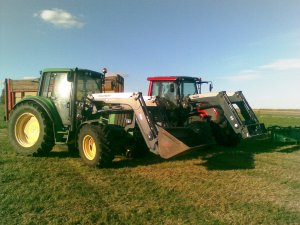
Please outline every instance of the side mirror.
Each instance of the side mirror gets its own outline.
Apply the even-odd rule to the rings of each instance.
[[[209,91],[211,92],[213,88],[213,84],[211,82],[209,85]]]
[[[170,92],[173,93],[175,92],[175,87],[174,83],[171,83],[170,86]]]
[[[70,82],[74,82],[74,76],[75,78],[74,73],[75,72],[68,72],[67,77],[67,81]]]

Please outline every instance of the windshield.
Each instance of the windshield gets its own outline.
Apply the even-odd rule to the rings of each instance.
[[[92,73],[88,71],[83,71],[83,72],[79,74],[77,84],[77,99],[79,100],[88,95],[90,95],[96,93],[101,93],[102,89],[102,76],[99,75],[101,74],[93,73]]]
[[[153,96],[159,96],[163,98],[165,98],[173,102],[176,102],[177,86],[175,82],[171,81],[165,81],[161,82],[161,81],[156,82],[157,81],[153,82],[153,86],[152,93]]]
[[[188,82],[184,81],[186,82],[182,82],[182,97],[184,97],[190,95],[196,94],[200,93],[198,91],[198,89],[196,85],[195,82]]]

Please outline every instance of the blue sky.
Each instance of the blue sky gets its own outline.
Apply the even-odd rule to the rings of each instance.
[[[51,0],[46,1],[36,0],[0,0],[0,81],[3,82],[5,78],[20,79],[27,77],[37,77],[41,69],[52,67],[78,67],[99,70],[106,66],[110,72],[123,74],[125,78],[125,91],[141,91],[147,93],[147,77],[155,75],[174,75],[197,76],[214,81],[214,91],[229,91],[242,90],[253,108],[300,108],[300,0],[287,0],[283,1],[269,0],[254,0],[250,1],[236,0],[139,0]]]

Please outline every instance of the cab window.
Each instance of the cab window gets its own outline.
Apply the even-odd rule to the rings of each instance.
[[[162,82],[153,82],[152,93],[153,96],[159,96],[163,98],[165,98],[171,101],[176,102],[177,86],[175,82],[169,81],[166,81]]]
[[[63,99],[67,99],[70,97],[71,83],[67,81],[67,73],[45,73],[44,76],[42,87],[43,87],[42,96],[47,97],[58,98]]]
[[[101,81],[100,77],[99,79],[94,77],[89,74],[84,73],[80,73],[78,77],[77,88],[77,100],[82,100],[82,98],[95,93],[100,93],[102,88],[101,87]]]
[[[196,94],[198,93],[197,90],[196,86],[194,82],[183,82],[182,89],[182,97],[184,97],[190,95]]]

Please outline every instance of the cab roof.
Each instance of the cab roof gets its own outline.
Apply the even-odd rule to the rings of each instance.
[[[46,68],[42,70],[43,74],[45,72],[67,72],[74,71],[77,69],[75,68]],[[97,71],[93,71],[88,69],[76,68],[80,71],[86,71],[95,73],[99,73],[103,74],[102,73]]]
[[[174,81],[187,80],[194,81],[201,80],[201,78],[196,77],[180,76],[154,76],[152,77],[148,77],[147,80],[150,81]]]

